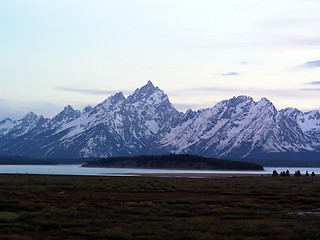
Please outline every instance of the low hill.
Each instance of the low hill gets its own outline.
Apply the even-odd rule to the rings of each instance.
[[[108,167],[131,168],[143,168],[166,169],[173,169],[196,170],[263,170],[263,168],[260,164],[238,161],[227,160],[197,156],[185,154],[169,154],[171,155],[151,156],[145,156],[123,157],[114,157],[104,158],[97,160],[88,162],[81,167]]]

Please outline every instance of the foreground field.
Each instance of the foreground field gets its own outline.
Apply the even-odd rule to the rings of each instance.
[[[142,239],[264,239],[320,239],[319,225],[320,221],[320,181],[318,177],[273,177],[261,176],[228,178],[223,177],[199,179],[177,178],[117,177],[58,176],[24,175],[0,175],[0,239],[22,240],[31,239]]]

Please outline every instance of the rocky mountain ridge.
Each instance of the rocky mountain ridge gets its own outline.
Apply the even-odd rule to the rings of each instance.
[[[83,111],[75,110],[69,105],[54,117],[49,119],[30,113],[20,120],[15,121],[8,118],[0,121],[0,155],[16,155],[34,157],[99,157],[145,155],[150,154],[154,155],[170,153],[184,153],[223,158],[281,158],[292,157],[294,153],[306,154],[320,160],[320,113],[316,110],[304,113],[294,108],[288,108],[278,111],[268,99],[264,98],[257,102],[247,96],[240,96],[219,102],[214,107],[195,111],[189,110],[184,113],[177,111],[170,102],[167,95],[149,81],[146,85],[138,89],[132,94],[126,98],[121,92],[109,97],[95,107],[86,107]]]

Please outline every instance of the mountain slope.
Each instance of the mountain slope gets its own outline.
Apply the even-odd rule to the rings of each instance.
[[[171,152],[199,154],[210,156],[241,158],[248,157],[253,153],[258,152],[283,152],[316,151],[316,149],[304,134],[298,124],[293,120],[282,114],[277,111],[271,102],[263,97],[259,102],[255,102],[252,98],[244,96],[239,97],[217,103],[213,108],[198,111],[195,117],[188,121],[190,123],[184,123],[173,129],[163,138],[162,142]]]
[[[219,102],[211,108],[195,111],[189,110],[185,113],[178,112],[170,102],[167,95],[149,81],[146,85],[138,89],[126,98],[121,92],[109,97],[95,107],[86,107],[83,111],[75,110],[69,105],[53,118],[49,119],[30,113],[20,120],[15,121],[8,118],[0,121],[0,155],[20,155],[34,157],[99,157],[124,156],[148,154],[185,153],[213,157],[236,158],[267,158],[272,155],[284,158],[295,153],[312,155],[315,159],[320,157],[320,111],[312,111],[304,113],[296,109],[289,108],[278,111],[270,101],[264,98],[257,102],[247,96],[240,96]]]

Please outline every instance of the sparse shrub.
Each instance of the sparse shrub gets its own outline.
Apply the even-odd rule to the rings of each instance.
[[[295,176],[301,176],[301,174],[300,170],[299,170],[295,171],[294,177]]]
[[[312,177],[316,176],[314,172],[314,170],[311,175]]]
[[[308,170],[307,172],[306,170],[305,176],[309,176]]]
[[[278,176],[280,174],[275,170],[273,170],[272,176]]]

